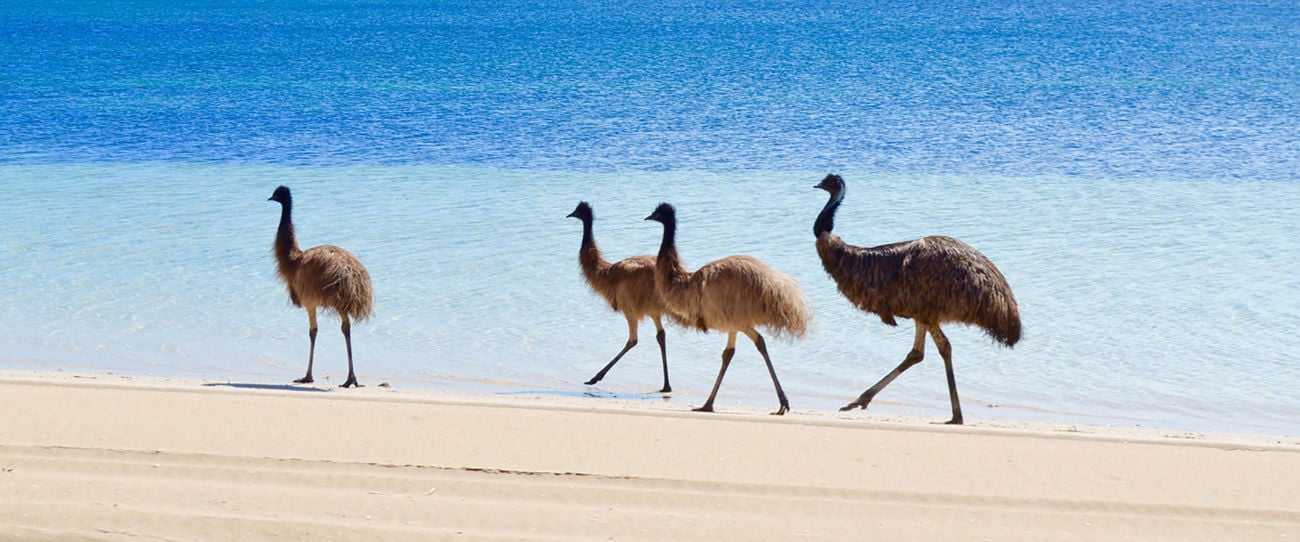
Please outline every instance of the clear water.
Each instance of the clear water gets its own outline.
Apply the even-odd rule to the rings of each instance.
[[[595,205],[597,238],[610,259],[654,252],[662,230],[642,220],[660,200],[679,205],[681,252],[691,267],[734,253],[753,254],[801,280],[818,316],[809,338],[770,345],[777,369],[796,409],[831,409],[854,397],[900,361],[911,343],[910,321],[892,329],[850,307],[819,267],[810,228],[825,195],[811,186],[829,170],[846,175],[850,192],[836,229],[849,242],[868,245],[939,233],[962,238],[998,262],[1020,301],[1026,336],[1014,350],[995,347],[975,329],[952,329],[958,381],[968,416],[1151,425],[1192,429],[1300,433],[1296,329],[1300,329],[1300,182],[1300,9],[1294,3],[996,2],[974,7],[942,3],[766,2],[386,2],[110,3],[0,2],[0,345],[0,367],[106,371],[281,383],[301,375],[307,347],[305,314],[289,306],[269,252],[280,209],[265,198],[281,182],[295,188],[300,243],[341,245],[362,257],[376,282],[376,319],[353,328],[360,379],[371,385],[658,398],[658,356],[649,333],[599,387],[581,385],[623,345],[626,325],[587,290],[576,267],[580,223],[564,217],[581,198]],[[713,382],[723,337],[669,329],[675,403],[698,404]],[[872,409],[945,416],[948,408],[941,364],[933,350],[925,362],[892,384]],[[742,343],[718,405],[776,405],[762,361]],[[318,346],[318,375],[340,380],[346,365],[335,323],[325,320]]]

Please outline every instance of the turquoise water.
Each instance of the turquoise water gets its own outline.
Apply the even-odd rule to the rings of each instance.
[[[1296,329],[1300,329],[1299,183],[1300,9],[1288,3],[995,3],[976,8],[939,3],[862,5],[835,2],[611,3],[235,3],[212,6],[146,2],[99,4],[0,3],[0,128],[0,367],[173,375],[276,384],[301,376],[306,356],[306,316],[288,304],[269,253],[280,209],[266,199],[279,183],[293,187],[300,243],[342,245],[365,261],[376,283],[376,318],[353,329],[360,380],[403,387],[632,397],[658,401],[658,357],[650,333],[597,388],[581,385],[623,345],[626,325],[583,285],[576,262],[581,225],[565,216],[580,199],[594,204],[597,239],[610,259],[654,252],[662,230],[642,220],[660,200],[679,205],[681,254],[692,267],[736,252],[756,255],[800,280],[817,313],[813,332],[801,342],[772,342],[772,356],[795,409],[833,409],[854,397],[900,361],[911,344],[910,321],[895,329],[852,309],[819,268],[810,228],[826,194],[811,187],[830,170],[844,175],[850,188],[836,228],[849,243],[872,245],[941,233],[964,239],[1000,265],[1020,301],[1026,337],[1013,351],[996,347],[974,329],[950,329],[967,417],[1152,425],[1188,429],[1300,433]],[[676,404],[698,405],[713,382],[724,337],[669,329],[668,341]],[[885,390],[872,410],[948,415],[942,364],[931,356]],[[742,343],[717,405],[776,405],[760,358]],[[316,376],[341,380],[346,367],[336,322],[322,322]]]

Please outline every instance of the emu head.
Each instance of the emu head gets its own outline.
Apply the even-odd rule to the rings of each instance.
[[[657,206],[654,212],[644,220],[653,220],[667,225],[675,223],[675,208],[670,204],[666,203],[662,203]]]
[[[841,176],[834,174],[829,174],[819,182],[814,188],[819,188],[825,190],[834,196],[843,192],[845,188],[845,184]]]
[[[276,201],[284,205],[288,205],[292,203],[292,199],[290,191],[288,187],[282,185],[275,189],[273,195],[267,201]]]
[[[586,201],[580,201],[575,209],[566,217],[577,218],[585,222],[589,222],[593,220],[593,212],[591,207]]]

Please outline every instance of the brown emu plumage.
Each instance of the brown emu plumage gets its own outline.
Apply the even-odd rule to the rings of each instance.
[[[953,413],[950,423],[961,424],[962,417],[953,374],[950,343],[939,327],[946,323],[961,323],[980,327],[993,339],[1008,347],[1015,345],[1021,337],[1021,325],[1017,302],[1003,275],[989,259],[965,243],[949,237],[935,236],[873,247],[859,247],[848,244],[832,232],[834,215],[844,197],[845,185],[841,177],[831,174],[815,186],[827,191],[831,197],[815,221],[816,248],[825,269],[845,297],[861,310],[877,314],[884,323],[894,326],[898,317],[914,319],[917,328],[912,351],[901,365],[843,409],[866,408],[873,397],[897,376],[923,359],[925,333],[930,334],[945,361]]]
[[[967,244],[951,237],[931,236],[915,240],[865,248],[847,244],[838,235],[828,233],[817,238],[816,246],[825,270],[835,281],[840,292],[861,310],[877,314],[885,324],[897,326],[896,317],[916,319],[934,324],[956,322],[980,326],[992,339],[1011,347],[1019,340],[1021,330],[1017,305],[1004,277],[991,261]]]
[[[608,303],[612,309],[623,314],[628,325],[628,338],[622,350],[586,384],[591,386],[602,380],[610,369],[632,348],[637,344],[638,323],[645,317],[650,317],[656,328],[656,339],[660,348],[663,367],[663,386],[659,392],[671,393],[666,355],[665,334],[662,318],[666,316],[677,322],[676,317],[666,309],[655,290],[654,276],[655,258],[647,255],[635,256],[611,263],[605,260],[595,241],[592,229],[594,216],[590,205],[585,201],[580,203],[568,217],[577,218],[583,222],[583,235],[579,253],[579,262],[584,277],[589,286]]]
[[[281,217],[273,249],[277,262],[277,272],[284,282],[293,305],[306,309],[309,317],[309,332],[310,344],[308,369],[304,377],[294,382],[311,384],[317,326],[317,308],[331,310],[339,316],[348,354],[348,377],[342,387],[360,386],[355,377],[350,340],[350,320],[362,321],[370,317],[373,311],[373,294],[370,275],[358,259],[348,251],[333,245],[323,245],[310,248],[305,251],[299,249],[292,221],[292,195],[287,187],[279,186],[268,200],[279,202],[282,206]]]
[[[756,329],[761,327],[776,335],[801,337],[806,333],[812,316],[809,306],[796,280],[773,269],[758,259],[748,256],[730,256],[706,264],[694,272],[686,271],[675,245],[676,221],[675,209],[664,202],[647,219],[661,222],[664,228],[663,239],[656,259],[655,278],[656,288],[665,305],[683,321],[701,331],[716,330],[728,333],[728,342],[722,357],[722,365],[709,398],[697,411],[712,411],[715,397],[734,353],[736,334],[743,333],[752,340],[764,359],[775,387],[780,404],[777,415],[784,414],[790,406],[778,380],[761,334]]]

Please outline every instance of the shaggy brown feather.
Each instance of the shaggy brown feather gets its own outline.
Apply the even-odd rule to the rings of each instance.
[[[811,319],[811,311],[796,279],[777,271],[754,257],[743,255],[730,256],[705,264],[694,272],[687,272],[674,252],[668,257],[672,264],[668,273],[660,274],[657,282],[658,292],[668,306],[699,331],[741,332],[760,327],[777,336],[804,337]]]
[[[370,276],[362,264],[352,253],[334,245],[321,245],[302,251],[293,246],[286,258],[279,262],[278,271],[296,307],[312,306],[328,309],[357,321],[364,321],[373,315],[373,295]]]
[[[1020,338],[1021,329],[1017,304],[1004,277],[993,263],[969,245],[951,237],[931,236],[916,240],[867,248],[848,245],[836,234],[827,232],[817,238],[816,247],[826,272],[834,279],[839,291],[859,309],[877,314],[885,324],[896,326],[895,317],[914,319],[937,325],[952,322],[978,325],[994,339],[1007,346],[1013,346]]]
[[[675,246],[676,220],[675,209],[664,202],[646,219],[660,221],[665,229],[656,263],[656,288],[665,305],[682,319],[701,331],[716,330],[728,332],[728,344],[723,353],[722,365],[713,389],[705,404],[697,410],[712,411],[712,405],[734,352],[736,334],[743,333],[752,340],[763,357],[773,381],[780,403],[778,415],[788,411],[788,402],[777,378],[762,336],[756,329],[761,327],[776,335],[801,337],[807,332],[812,316],[811,310],[796,280],[775,270],[760,260],[749,256],[730,256],[706,264],[694,272],[687,272]]]

